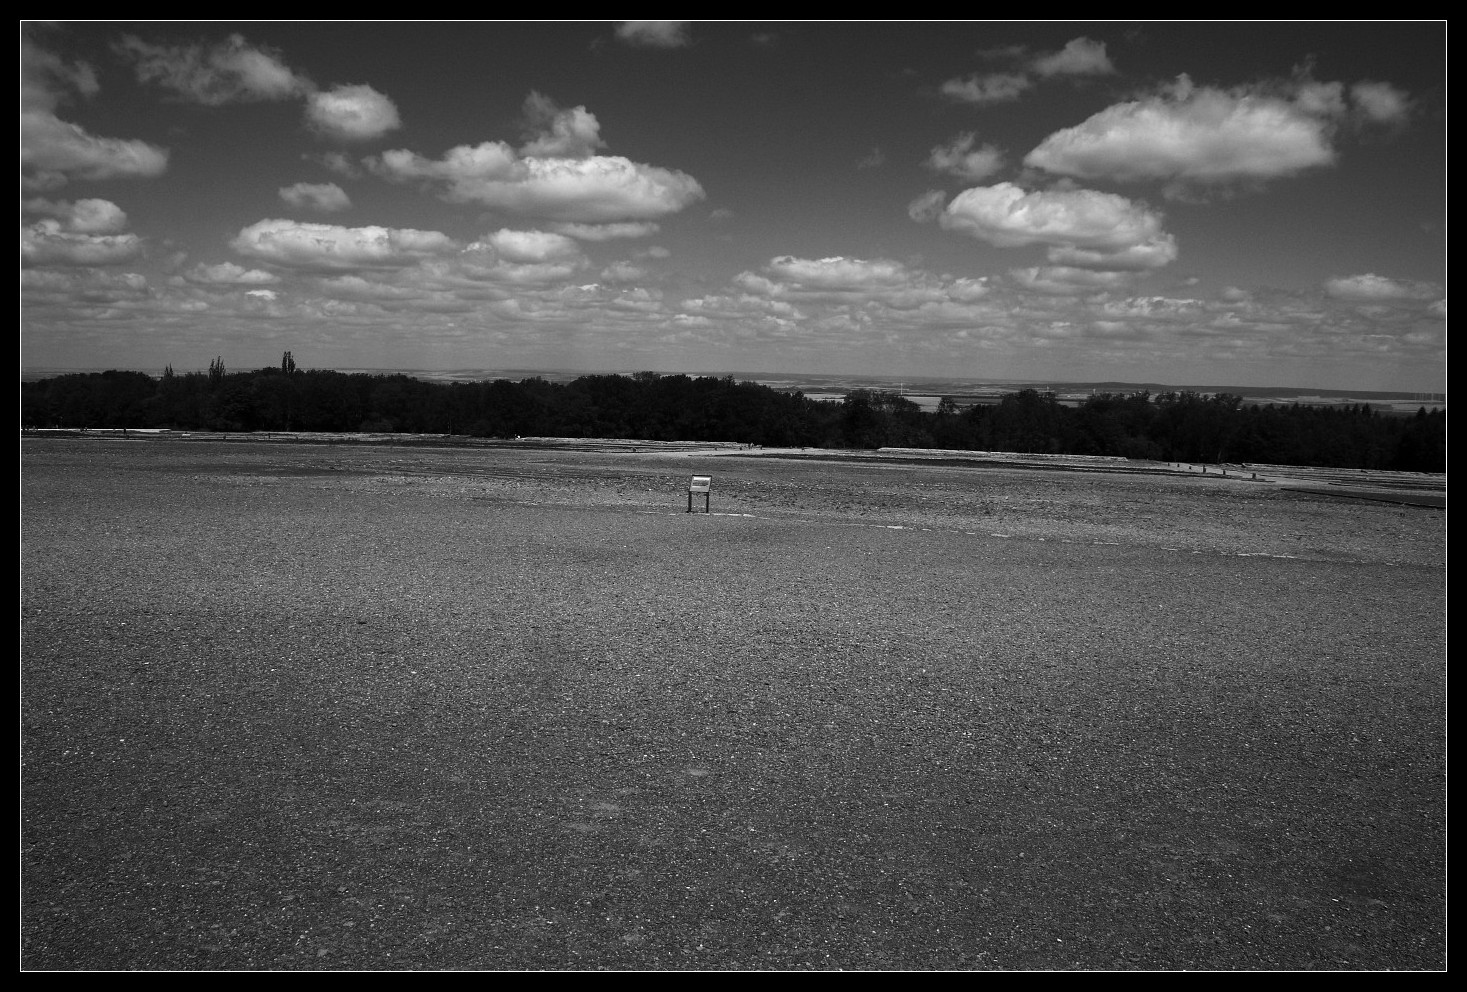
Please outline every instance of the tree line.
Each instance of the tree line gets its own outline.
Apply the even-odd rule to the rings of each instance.
[[[203,431],[395,432],[493,437],[538,436],[723,441],[762,445],[838,448],[902,447],[1117,456],[1165,461],[1254,463],[1445,472],[1445,411],[1422,409],[1408,416],[1381,413],[1365,403],[1338,407],[1244,404],[1241,396],[1189,392],[1096,394],[1071,407],[1053,395],[1026,388],[994,403],[961,407],[949,396],[932,412],[893,391],[854,389],[838,404],[745,381],[652,373],[586,375],[564,384],[539,379],[436,383],[405,375],[299,370],[288,351],[279,367],[231,373],[217,357],[206,373],[175,374],[170,366],[160,378],[133,371],[67,374],[21,384],[23,428],[166,428]]]

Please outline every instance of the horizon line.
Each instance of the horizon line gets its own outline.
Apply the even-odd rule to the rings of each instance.
[[[1133,382],[1119,379],[1071,379],[1051,377],[949,376],[858,373],[732,370],[696,370],[664,371],[652,369],[582,369],[566,367],[524,367],[456,366],[448,368],[356,366],[299,367],[300,372],[319,371],[412,375],[416,373],[435,375],[476,372],[522,372],[536,374],[550,373],[575,376],[612,375],[630,376],[643,372],[664,376],[684,375],[705,377],[750,376],[790,379],[858,379],[888,381],[901,383],[966,381],[974,385],[990,384],[1037,384],[1081,386],[1112,385],[1138,388],[1159,387],[1180,391],[1236,392],[1249,391],[1287,391],[1294,394],[1324,396],[1354,393],[1399,397],[1430,397],[1432,402],[1445,402],[1446,391],[1395,389],[1368,389],[1338,386],[1233,384],[1229,385],[1163,382],[1154,380]],[[173,364],[156,369],[135,367],[99,366],[21,365],[21,375],[54,372],[61,374],[115,371],[134,371],[149,375],[159,375]],[[241,372],[258,371],[275,365],[242,367]]]

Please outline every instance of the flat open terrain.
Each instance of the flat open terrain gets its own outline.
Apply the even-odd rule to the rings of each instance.
[[[105,969],[1339,969],[1445,969],[1445,510],[1325,496],[1234,478],[763,458],[740,452],[413,448],[173,439],[26,438],[22,442],[22,969]],[[712,474],[711,514],[684,512],[691,475]]]

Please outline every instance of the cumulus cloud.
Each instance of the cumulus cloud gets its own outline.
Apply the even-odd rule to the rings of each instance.
[[[570,259],[580,256],[580,247],[574,239],[563,234],[534,230],[526,231],[501,229],[485,237],[483,243],[493,248],[502,259],[515,263],[537,263]]]
[[[95,70],[88,63],[77,61],[70,62],[23,36],[21,48],[21,111],[55,111],[59,105],[75,95],[90,97],[100,90]]]
[[[971,188],[957,195],[937,219],[944,228],[960,231],[1001,248],[1040,244],[1060,248],[1106,253],[1126,252],[1170,238],[1162,229],[1162,216],[1143,205],[1117,195],[1082,189],[1027,192],[1007,181],[993,186]]]
[[[972,182],[983,181],[1001,170],[1005,164],[1002,152],[990,143],[974,149],[977,139],[975,132],[963,132],[947,144],[933,148],[926,163],[928,169]]]
[[[121,264],[132,261],[142,254],[142,242],[134,234],[98,235],[66,231],[58,220],[48,218],[21,229],[21,248],[22,264],[28,266],[100,266]]]
[[[242,102],[275,101],[301,96],[313,89],[309,81],[291,70],[277,53],[248,43],[241,34],[233,34],[223,43],[167,46],[150,44],[133,35],[124,36],[114,47],[117,53],[133,63],[139,81],[158,84],[191,102],[213,106]]]
[[[246,269],[234,263],[225,262],[214,265],[198,264],[182,276],[188,282],[201,285],[234,287],[243,286],[257,286],[274,284],[280,281],[278,276],[256,269]]]
[[[633,283],[646,278],[648,272],[643,268],[629,261],[618,261],[604,268],[599,276],[601,281],[609,283]]]
[[[365,160],[369,169],[383,178],[394,181],[420,181],[445,185],[448,199],[472,200],[471,193],[477,185],[492,182],[511,182],[523,176],[518,157],[513,148],[504,142],[486,141],[474,146],[462,145],[449,150],[441,160],[433,160],[405,149],[390,150]]]
[[[770,260],[765,270],[782,282],[810,289],[868,289],[875,286],[900,284],[907,279],[907,269],[901,263],[886,259],[868,260],[852,259],[838,256],[819,259],[805,259],[792,256],[780,256]]]
[[[56,190],[74,179],[152,178],[166,171],[168,151],[143,141],[99,137],[56,116],[57,108],[76,96],[90,97],[99,90],[95,71],[85,62],[68,62],[23,35],[21,50],[21,141],[22,189],[34,192]]]
[[[21,272],[22,303],[29,306],[47,303],[106,303],[146,297],[151,292],[147,279],[139,273],[125,273],[96,268],[27,268]]]
[[[990,292],[986,280],[934,275],[889,259],[862,259],[837,256],[813,259],[785,255],[773,258],[758,273],[743,271],[732,282],[746,297],[744,303],[729,304],[745,310],[747,300],[759,300],[758,308],[791,321],[802,316],[798,307],[832,307],[831,316],[840,320],[869,320],[872,316],[866,308],[872,306],[906,314],[920,310],[973,304]]]
[[[907,210],[909,217],[915,221],[926,223],[938,219],[942,214],[946,204],[947,195],[943,191],[931,190],[919,196],[909,203]]]
[[[660,225],[653,222],[622,222],[601,224],[559,223],[549,225],[553,231],[584,241],[599,242],[623,238],[636,238],[650,236],[660,231]]]
[[[947,80],[940,87],[941,94],[957,102],[984,105],[1013,101],[1035,85],[1035,79],[1112,74],[1116,71],[1107,54],[1105,43],[1082,37],[1070,41],[1060,51],[1031,56],[1021,47],[992,50],[984,53],[985,57],[1009,63],[1020,62],[1019,71],[979,73]]]
[[[420,287],[483,294],[487,284],[512,287],[538,287],[571,279],[590,265],[577,240],[555,232],[501,228],[468,245],[453,256],[426,262],[393,278],[400,284],[409,282]]]
[[[1207,183],[1273,179],[1332,164],[1335,159],[1325,93],[1316,87],[1302,88],[1295,98],[1256,90],[1226,90],[1210,87],[1194,87],[1185,75],[1157,95],[1108,107],[1077,126],[1053,133],[1025,157],[1025,164],[1057,174],[1084,179],[1106,179],[1122,181],[1161,180]]]
[[[1387,83],[1379,82],[1360,82],[1351,87],[1351,96],[1359,113],[1367,122],[1391,125],[1404,122],[1410,115],[1412,102],[1405,92]]]
[[[1292,91],[1289,96],[1296,107],[1303,112],[1322,117],[1339,117],[1347,112],[1346,90],[1344,84],[1339,82],[1321,82],[1302,75],[1292,83]]]
[[[1035,58],[1032,64],[1033,71],[1039,75],[1047,77],[1062,75],[1099,75],[1115,73],[1115,68],[1108,57],[1105,43],[1080,37],[1069,41],[1061,51]]]
[[[670,320],[678,330],[771,348],[795,361],[797,355],[786,350],[787,346],[810,356],[839,349],[845,354],[861,348],[926,347],[943,336],[965,334],[1007,309],[988,299],[994,288],[987,279],[961,278],[921,270],[890,259],[867,259],[839,256],[808,258],[784,255],[773,258],[758,271],[741,272],[726,291],[683,300]]]
[[[54,201],[38,198],[23,202],[23,211],[27,214],[49,217],[57,221],[63,231],[87,234],[110,234],[122,231],[127,226],[127,215],[115,204],[108,200],[91,198],[74,201]]]
[[[347,209],[351,206],[348,196],[340,187],[333,183],[315,184],[301,182],[279,189],[279,195],[284,202],[299,209],[307,209],[322,212],[336,212]]]
[[[97,180],[156,177],[167,170],[169,151],[143,141],[98,137],[45,111],[35,111],[21,114],[21,159],[24,184],[32,190],[57,189],[72,179]]]
[[[467,278],[480,283],[495,283],[517,287],[535,287],[562,282],[579,274],[587,264],[587,260],[582,256],[539,262],[515,262],[495,257],[494,253],[488,252],[486,258],[478,263],[465,257],[458,270]]]
[[[1328,295],[1340,299],[1365,302],[1430,299],[1440,294],[1442,288],[1430,284],[1389,278],[1369,273],[1360,275],[1334,278],[1326,281],[1324,289]]]
[[[952,78],[941,85],[940,91],[944,96],[959,102],[981,105],[1013,101],[1034,84],[1026,75],[1008,73],[980,75],[975,74],[964,78]]]
[[[1102,271],[1062,266],[1044,266],[1010,270],[1010,277],[1017,283],[1030,291],[1058,295],[1075,295],[1117,290],[1127,288],[1134,280],[1133,273],[1118,271]]]
[[[239,254],[269,263],[293,268],[339,270],[389,268],[411,265],[423,260],[457,251],[459,246],[449,237],[439,232],[388,228],[377,226],[355,228],[268,218],[244,228],[229,244]]]
[[[599,122],[583,105],[570,109],[561,109],[548,97],[533,90],[524,103],[524,114],[530,137],[520,150],[520,154],[526,156],[588,158],[607,143],[599,136]]]
[[[235,34],[218,44],[155,45],[129,34],[116,43],[113,50],[133,64],[139,82],[158,84],[184,100],[209,106],[305,98],[305,121],[310,128],[327,138],[343,141],[373,140],[401,126],[398,110],[391,99],[367,85],[341,85],[322,91],[307,77],[292,71],[278,52],[248,43],[242,35]]]
[[[392,285],[376,280],[369,280],[360,276],[348,274],[321,279],[317,284],[331,298],[383,303],[413,299],[420,297],[422,293],[414,289]]]
[[[317,154],[309,153],[302,156],[307,161],[316,162],[335,174],[352,179],[361,178],[364,172],[354,161],[345,154],[339,151],[330,151]]]
[[[1050,247],[1046,254],[1049,261],[1058,266],[1119,271],[1143,271],[1162,267],[1175,261],[1178,253],[1175,240],[1170,234],[1162,233],[1144,242],[1115,250],[1098,250],[1067,246]]]
[[[616,27],[616,38],[629,44],[648,47],[669,48],[682,47],[690,44],[691,21],[647,21],[623,21]]]
[[[308,98],[306,108],[306,121],[311,128],[325,137],[345,141],[365,141],[375,139],[402,126],[398,111],[392,100],[367,85],[341,85],[326,91],[312,93]]]
[[[440,188],[444,200],[474,203],[517,214],[571,223],[601,223],[631,220],[650,220],[676,212],[706,196],[698,182],[686,173],[640,164],[618,156],[593,156],[585,158],[520,157],[503,142],[484,142],[477,146],[459,146],[449,151],[442,160],[431,160],[406,150],[394,150],[369,160],[369,169],[392,182],[422,181]]]

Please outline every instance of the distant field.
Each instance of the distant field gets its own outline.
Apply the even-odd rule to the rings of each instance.
[[[22,438],[22,967],[27,970],[782,969],[1444,970],[1445,964],[1445,514],[1442,509],[1330,498],[1264,481],[1186,471],[1037,471],[1033,467],[764,457],[736,446],[424,446],[104,437]],[[712,475],[709,514],[685,512],[691,475]]]

